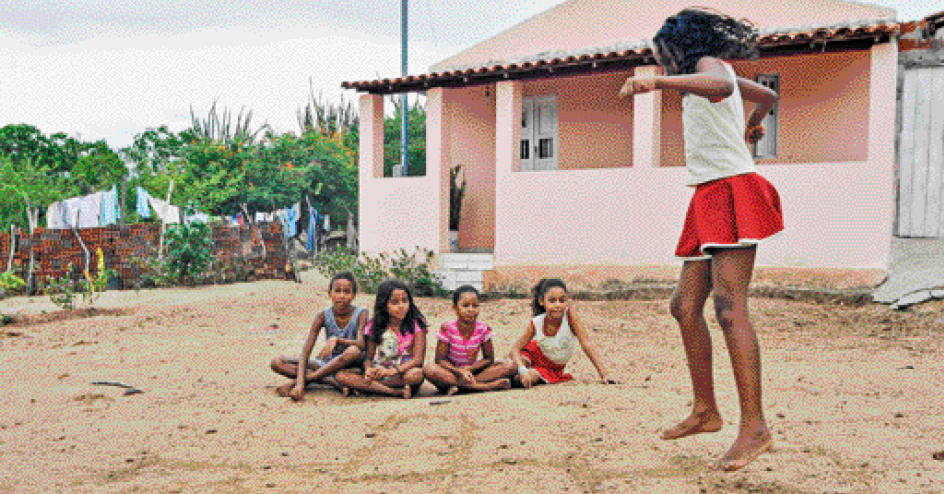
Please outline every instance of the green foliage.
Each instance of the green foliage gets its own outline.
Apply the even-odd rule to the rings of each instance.
[[[408,109],[408,176],[426,176],[426,145],[425,136],[426,114],[425,107],[418,101]],[[385,118],[384,127],[384,141],[385,145],[384,160],[384,177],[392,176],[393,166],[400,164],[402,152],[402,115],[400,98],[390,99],[395,110],[394,117]]]
[[[166,253],[166,268],[173,278],[178,280],[192,283],[198,281],[197,276],[209,267],[213,257],[213,244],[212,235],[209,225],[194,222],[189,224],[183,224],[170,226],[165,233],[164,242]]]
[[[431,271],[430,266],[435,254],[427,249],[416,248],[414,253],[402,248],[390,253],[380,253],[375,257],[365,254],[357,254],[346,249],[324,252],[314,260],[314,266],[323,276],[330,277],[341,271],[350,271],[354,273],[362,290],[367,293],[375,293],[378,286],[386,279],[396,278],[411,284],[417,296],[442,296],[447,292],[442,286],[440,278]]]
[[[321,94],[316,100],[312,86],[310,88],[309,100],[304,108],[297,111],[298,123],[302,133],[316,132],[325,137],[337,135],[345,135],[356,134],[359,120],[357,109],[348,101],[342,98],[339,104],[333,104],[325,100]]]
[[[236,143],[253,144],[261,132],[269,132],[272,130],[266,123],[253,131],[252,126],[252,111],[240,110],[234,125],[232,113],[226,109],[218,110],[215,101],[211,106],[206,118],[198,118],[191,107],[192,132],[194,138],[198,140],[218,142],[227,145]]]
[[[19,293],[24,288],[26,284],[24,280],[18,276],[12,271],[7,271],[0,274],[0,298],[1,298],[9,294]]]
[[[27,205],[35,208],[47,205],[77,192],[77,188],[72,180],[59,173],[54,172],[47,166],[39,164],[28,159],[15,164],[10,156],[0,156],[0,227],[4,231],[9,231],[9,224],[15,224],[26,230],[29,226],[25,212]]]
[[[62,309],[70,311],[74,310],[76,302],[75,294],[77,290],[76,282],[67,276],[62,277],[48,277],[42,283],[42,292],[48,296],[53,303]],[[68,271],[71,272],[72,268],[71,263],[68,267]]]
[[[111,188],[127,175],[128,170],[119,155],[102,143],[80,158],[71,173],[71,177],[75,182],[80,194],[90,194],[100,190]]]

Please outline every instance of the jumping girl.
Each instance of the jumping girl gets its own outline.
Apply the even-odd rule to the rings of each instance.
[[[517,373],[514,378],[516,383],[526,388],[543,383],[555,383],[571,380],[572,376],[564,371],[564,367],[573,355],[575,347],[578,342],[598,372],[601,380],[605,384],[616,384],[615,380],[609,378],[607,371],[603,369],[595,348],[592,344],[581,321],[569,306],[570,300],[565,283],[559,279],[542,279],[532,290],[533,297],[532,306],[534,317],[526,330],[512,349],[510,357],[517,369]]]
[[[463,285],[453,292],[453,307],[458,320],[442,324],[438,336],[435,362],[428,364],[424,368],[425,377],[441,391],[452,396],[461,390],[482,391],[510,388],[510,380],[504,377],[507,373],[508,366],[495,362],[491,328],[487,325],[477,321],[480,307],[478,290],[469,285]],[[476,359],[481,350],[482,359]]]
[[[387,280],[378,287],[373,319],[364,330],[367,341],[363,375],[350,368],[340,372],[335,377],[340,386],[360,391],[410,398],[420,386],[424,379],[422,366],[425,358],[427,322],[416,305],[408,285],[398,280]]]
[[[354,275],[349,272],[340,272],[329,281],[329,295],[333,306],[317,313],[311,328],[308,338],[298,359],[283,357],[274,359],[270,364],[273,371],[292,380],[276,389],[280,396],[287,396],[295,400],[301,400],[305,390],[306,382],[317,382],[340,387],[332,377],[338,370],[359,364],[365,347],[364,329],[368,321],[368,311],[360,307],[351,305],[357,293],[357,285]],[[318,358],[309,359],[322,327],[325,331],[326,342]]]
[[[671,312],[680,326],[694,392],[693,408],[689,417],[661,434],[667,440],[720,430],[723,423],[714,395],[711,340],[702,311],[707,298],[713,290],[716,317],[727,342],[740,402],[741,419],[738,437],[716,466],[726,472],[741,469],[772,447],[771,435],[764,418],[761,396],[761,363],[758,342],[748,316],[748,292],[758,242],[784,229],[779,197],[772,185],[760,176],[745,141],[754,143],[765,134],[761,122],[779,98],[776,93],[750,80],[738,77],[722,58],[749,58],[756,55],[757,31],[749,24],[724,15],[699,9],[687,9],[667,19],[653,40],[654,56],[668,75],[628,79],[620,91],[620,98],[662,89],[683,93],[683,118],[688,184],[695,187],[676,254],[685,260],[677,289],[670,304]],[[755,104],[745,124],[742,98]]]

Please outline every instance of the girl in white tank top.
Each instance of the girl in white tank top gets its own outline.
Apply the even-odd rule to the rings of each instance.
[[[589,339],[582,323],[569,306],[570,299],[567,293],[566,285],[560,279],[542,279],[532,290],[534,296],[532,306],[535,316],[524,333],[512,349],[511,356],[514,365],[518,370],[514,379],[517,384],[527,388],[539,383],[555,383],[569,380],[573,377],[564,371],[564,367],[571,360],[578,343],[596,368],[603,383],[612,384],[617,382],[609,378],[608,373],[602,366],[595,348]]]
[[[713,291],[718,322],[726,334],[741,403],[741,422],[738,438],[715,466],[724,471],[740,470],[772,447],[771,435],[763,414],[761,398],[760,354],[757,339],[748,315],[747,295],[758,242],[782,230],[779,196],[770,184],[756,173],[756,167],[744,141],[756,142],[763,134],[762,121],[778,99],[777,94],[751,80],[737,77],[731,67],[720,58],[750,58],[756,56],[757,30],[749,23],[705,9],[686,9],[668,18],[653,40],[653,55],[668,75],[628,79],[620,92],[620,98],[662,89],[683,93],[683,118],[689,185],[696,186],[676,255],[685,259],[678,287],[671,302],[671,312],[678,322],[683,336],[694,394],[693,409],[688,418],[662,433],[662,439],[670,440],[719,430],[724,425],[715,399],[711,365],[711,339],[702,313],[708,294]],[[750,117],[744,122],[742,98],[756,103]]]

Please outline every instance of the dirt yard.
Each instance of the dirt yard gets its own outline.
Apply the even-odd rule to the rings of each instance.
[[[576,383],[441,399],[427,383],[416,399],[343,398],[333,390],[313,390],[301,404],[277,397],[273,388],[283,381],[267,369],[272,356],[298,353],[315,311],[328,305],[325,281],[307,273],[305,285],[274,281],[193,289],[108,292],[97,302],[97,316],[63,319],[46,298],[0,300],[0,312],[17,311],[28,322],[0,328],[0,493],[513,493],[944,493],[944,463],[931,456],[944,448],[944,349],[944,304],[941,300],[898,313],[881,306],[850,307],[761,299],[752,300],[753,317],[762,342],[766,405],[777,448],[740,473],[724,474],[708,469],[734,438],[738,416],[734,386],[723,340],[714,323],[717,386],[727,425],[721,432],[673,442],[659,441],[656,433],[685,416],[690,395],[680,337],[664,301],[576,302],[620,385],[603,387],[583,354],[572,365]],[[529,319],[527,301],[506,299],[485,303],[481,320],[496,328],[498,351],[503,355]],[[418,302],[435,327],[453,314],[443,300],[423,299]],[[123,388],[91,385],[97,381],[119,381],[144,392],[125,396]],[[355,303],[372,307],[373,297],[360,294]]]

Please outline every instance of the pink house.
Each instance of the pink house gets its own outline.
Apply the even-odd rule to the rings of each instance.
[[[692,4],[688,1],[635,4],[619,0],[569,0],[431,67],[424,75],[343,84],[360,92],[360,247],[368,253],[420,245],[442,254],[443,268],[459,270],[457,282],[489,282],[529,275],[591,273],[620,279],[620,273],[674,270],[681,264],[672,256],[692,189],[685,187],[680,97],[659,91],[621,102],[616,95],[625,77],[658,72],[647,43],[666,17]],[[885,270],[894,214],[894,153],[897,59],[895,10],[840,0],[703,0],[699,4],[752,20],[762,32],[760,60],[733,62],[738,74],[775,87],[782,96],[774,115],[767,119],[768,135],[754,150],[762,174],[781,191],[787,230],[759,248],[759,268]],[[383,95],[424,91],[427,96],[427,176],[383,177]],[[459,233],[459,252],[450,252],[448,233],[449,167],[463,164],[468,184]]]

